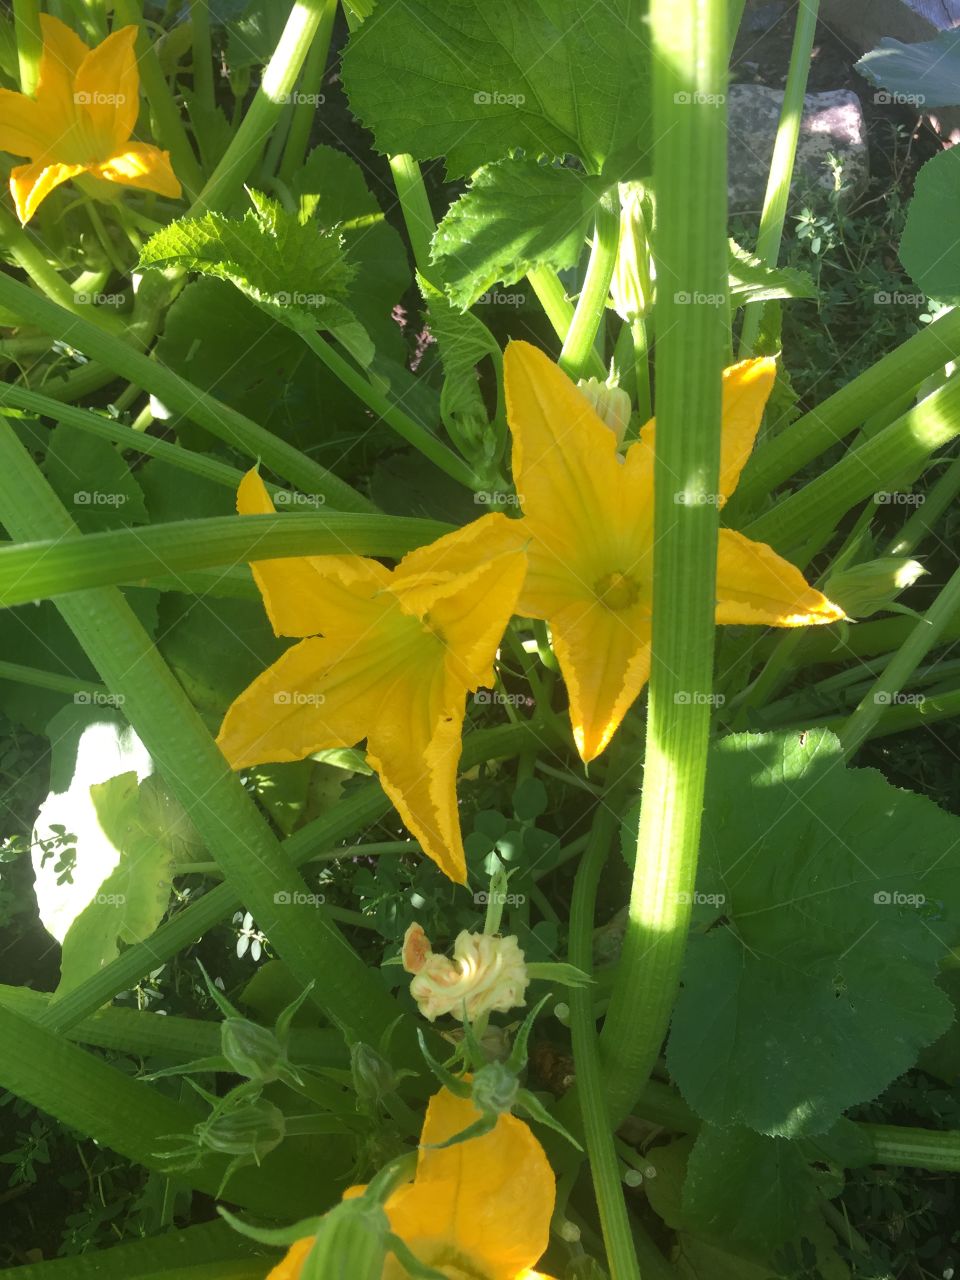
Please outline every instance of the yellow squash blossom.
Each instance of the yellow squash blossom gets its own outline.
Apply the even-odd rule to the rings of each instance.
[[[430,942],[421,926],[415,922],[408,927],[404,937],[401,957],[404,969],[414,975],[409,990],[423,1016],[432,1022],[439,1016],[449,1013],[462,1022],[464,1010],[470,1022],[489,1012],[504,1012],[525,1004],[525,992],[530,980],[517,937],[474,933],[464,930],[459,933],[454,943],[454,959],[433,952]]]
[[[29,157],[31,162],[12,169],[10,187],[21,224],[29,222],[44,199],[60,184],[82,175],[178,198],[182,190],[171,166],[169,153],[131,139],[139,111],[139,75],[134,46],[139,28],[130,25],[114,32],[92,51],[70,27],[51,15],[40,14],[43,42],[36,97],[0,88],[0,149]]]
[[[459,1099],[444,1088],[431,1099],[427,1110],[414,1180],[394,1191],[384,1204],[392,1232],[401,1238],[421,1262],[438,1270],[450,1280],[550,1280],[532,1269],[547,1247],[555,1197],[555,1181],[543,1149],[525,1122],[503,1113],[490,1133],[439,1151],[436,1147],[477,1121],[481,1115],[469,1099]],[[268,1280],[298,1280],[314,1239],[310,1236],[293,1244],[284,1259],[271,1271]],[[408,1273],[391,1254],[385,1264],[381,1280],[404,1280]],[[359,1194],[363,1188],[353,1188],[347,1195]]]
[[[402,818],[429,857],[454,881],[466,883],[466,865],[457,812],[456,779],[466,692],[492,684],[495,652],[514,608],[526,568],[525,554],[518,547],[518,522],[493,513],[408,554],[394,570],[363,556],[296,557],[256,562],[252,568],[276,635],[302,638],[237,698],[226,715],[217,741],[232,767],[300,760],[321,749],[350,747],[367,738],[367,759]],[[246,474],[238,490],[239,514],[270,514],[276,509],[256,471]]]
[[[525,342],[512,342],[504,355],[508,420],[513,438],[513,476],[524,515],[529,571],[519,603],[519,613],[547,621],[568,691],[574,739],[584,762],[601,754],[649,677],[653,562],[653,421],[621,458],[615,435],[572,381],[540,351]],[[719,531],[716,616],[718,623],[788,627],[835,622],[844,612],[807,584],[799,570],[768,547],[727,528]],[[775,376],[775,361],[765,358],[744,361],[724,371],[719,505],[729,496],[751,451]],[[678,480],[676,500],[681,504],[686,497]]]

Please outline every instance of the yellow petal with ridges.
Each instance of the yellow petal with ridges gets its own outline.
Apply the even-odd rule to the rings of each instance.
[[[26,225],[33,217],[43,200],[61,184],[84,172],[84,165],[75,165],[35,163],[16,167],[10,173],[10,188],[17,214],[22,225]]]
[[[605,749],[629,708],[649,679],[651,630],[649,604],[643,599],[626,608],[610,609],[594,599],[574,602],[548,618],[554,650],[567,686],[574,740],[583,761],[589,763]]]
[[[523,548],[526,538],[521,521],[509,518],[501,513],[491,513],[406,554],[397,566],[396,579],[398,583],[415,576],[422,579],[434,576],[439,580],[444,576],[454,576],[471,572],[483,562]]]
[[[35,161],[45,158],[62,133],[62,128],[36,100],[23,94],[6,89],[0,89],[0,149],[19,156],[26,156]]]
[[[355,589],[363,583],[363,596],[370,600],[390,581],[390,571],[376,561],[358,556],[326,556],[322,557],[289,557],[252,562],[251,567],[273,629],[278,636],[304,637],[344,629],[344,624],[355,628],[362,595]],[[245,474],[238,488],[237,509],[240,515],[276,514],[275,505],[255,468]],[[378,610],[370,610],[370,622]]]
[[[269,1273],[266,1280],[299,1280],[303,1266],[314,1242],[315,1237],[306,1237],[292,1244],[284,1257]]]
[[[86,118],[92,135],[103,140],[104,149],[99,158],[124,151],[133,131],[139,112],[139,72],[134,48],[138,35],[138,26],[130,25],[115,31],[86,55],[76,72],[74,83],[74,93],[79,112]]]
[[[720,529],[718,551],[716,621],[721,624],[742,624],[790,627],[828,624],[845,618],[844,611],[806,582],[801,571],[766,544],[753,541],[733,530]]]
[[[36,94],[36,99],[57,125],[61,135],[67,132],[76,113],[74,81],[81,66],[90,51],[88,46],[72,29],[59,19],[47,14],[40,14],[39,18],[43,43]]]
[[[522,509],[541,540],[556,549],[577,548],[583,540],[594,541],[598,532],[597,512],[608,509],[613,495],[618,491],[621,463],[617,457],[616,438],[568,376],[542,352],[526,342],[514,341],[506,349],[504,362],[507,414],[513,440],[513,477]]]
[[[766,404],[776,379],[776,361],[769,357],[747,359],[723,370],[720,476],[718,490],[722,503],[727,500],[736,487],[743,469],[753,449]],[[630,449],[646,451],[652,464],[655,441],[655,419],[651,419],[641,430],[639,441]],[[675,477],[678,487],[682,488],[682,477]]]
[[[442,1090],[430,1100],[423,1129],[416,1179],[392,1194],[385,1207],[393,1229],[426,1265],[456,1267],[459,1256],[467,1274],[480,1274],[492,1280],[516,1280],[527,1275],[546,1249],[555,1198],[555,1180],[542,1148],[526,1123],[511,1115],[500,1115],[493,1132],[443,1150],[431,1149],[474,1123],[481,1116],[471,1102]],[[403,1270],[388,1261],[383,1280],[405,1275]]]
[[[123,149],[90,169],[93,175],[111,183],[149,191],[174,199],[179,198],[182,192],[182,187],[173,170],[169,153],[147,143],[129,143]]]

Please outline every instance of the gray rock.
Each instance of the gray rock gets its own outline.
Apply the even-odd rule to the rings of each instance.
[[[791,205],[804,202],[818,188],[823,194],[833,190],[833,175],[826,158],[830,152],[842,160],[844,183],[849,185],[848,199],[862,191],[870,175],[864,118],[857,95],[847,89],[806,95],[791,191]],[[761,211],[784,96],[783,92],[758,85],[733,85],[728,92],[729,128],[729,195],[731,212],[739,213]]]

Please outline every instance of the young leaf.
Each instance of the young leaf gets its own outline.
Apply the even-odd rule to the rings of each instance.
[[[791,268],[766,266],[759,257],[748,252],[731,239],[729,277],[731,300],[733,307],[743,306],[748,302],[761,302],[786,298],[816,298],[818,293],[812,277],[806,272]]]
[[[920,290],[941,302],[953,304],[960,302],[960,244],[953,232],[960,193],[960,152],[953,147],[936,155],[923,166],[916,178],[914,196],[910,204],[900,247],[900,257],[905,268]]]
[[[439,225],[432,246],[432,258],[440,270],[449,299],[462,310],[470,306],[496,282],[512,285],[534,267],[549,265],[559,270],[575,266],[582,252],[585,237],[607,182],[572,169],[537,163],[533,159],[513,158],[483,167],[475,174],[467,191],[455,202]]]
[[[933,40],[912,44],[905,44],[891,37],[882,38],[875,49],[868,52],[854,66],[865,78],[891,92],[873,95],[878,102],[893,102],[923,108],[928,108],[960,104],[960,30],[943,30]]]
[[[420,160],[446,156],[448,177],[456,179],[521,147],[529,157],[578,155],[588,169],[598,172],[606,157],[644,132],[647,103],[649,37],[645,29],[646,5],[638,0],[615,0],[577,15],[566,0],[532,0],[519,7],[514,0],[383,0],[352,38],[343,60],[344,83],[354,112],[373,133],[379,150],[388,154],[408,152]]]
[[[141,252],[140,266],[161,269],[176,266],[229,281],[273,318],[292,328],[324,329],[333,332],[362,363],[369,364],[374,352],[363,328],[339,299],[345,296],[354,271],[343,255],[341,237],[334,231],[322,231],[308,216],[288,214],[277,201],[253,190],[248,191],[253,206],[239,221],[211,211],[198,218],[175,221],[151,238]]]
[[[689,1105],[708,1121],[721,1126],[745,1125],[772,1136],[807,1136],[826,1131],[847,1107],[874,1096],[916,1061],[919,1051],[945,1031],[953,1012],[935,977],[960,908],[960,821],[922,797],[894,788],[873,770],[845,770],[837,740],[823,730],[798,734],[729,736],[715,747],[708,777],[701,870],[681,993],[675,1008],[667,1065]]]

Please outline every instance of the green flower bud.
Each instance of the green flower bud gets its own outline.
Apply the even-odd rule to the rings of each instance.
[[[276,1080],[285,1061],[286,1055],[274,1032],[244,1018],[227,1018],[221,1025],[221,1046],[223,1054],[237,1074],[259,1082],[270,1082]]]
[[[348,1277],[352,1280],[381,1280],[388,1250],[389,1221],[383,1207],[364,1196],[344,1201],[329,1212],[320,1223],[314,1244],[303,1264],[299,1280],[331,1280],[335,1277]]]
[[[500,1062],[494,1062],[483,1067],[475,1074],[472,1084],[472,1101],[481,1112],[498,1114],[510,1112],[516,1100],[519,1089],[519,1081],[516,1075]]]
[[[359,1100],[368,1105],[376,1105],[395,1088],[396,1078],[393,1069],[384,1057],[369,1045],[361,1041],[356,1041],[350,1048],[352,1078],[355,1091]]]
[[[631,415],[631,401],[626,392],[617,387],[608,385],[592,376],[590,379],[581,379],[578,383],[578,389],[588,399],[598,416],[614,433],[617,439],[618,447],[622,445]]]
[[[271,1103],[263,1099],[256,1099],[216,1116],[197,1126],[196,1133],[202,1145],[219,1153],[252,1157],[258,1161],[281,1144],[285,1135],[285,1120],[282,1112]]]
[[[882,557],[875,560],[853,565],[831,575],[824,586],[824,592],[829,599],[843,608],[849,618],[865,618],[883,610],[889,610],[899,593],[915,583],[920,576],[927,572],[918,561],[901,557]]]
[[[641,183],[622,183],[619,188],[621,203],[620,234],[618,253],[614,272],[611,282],[611,294],[617,314],[626,322],[631,323],[643,317],[652,305],[654,292],[653,285],[654,273],[648,241],[651,211]]]

